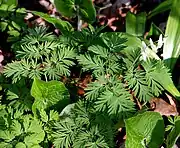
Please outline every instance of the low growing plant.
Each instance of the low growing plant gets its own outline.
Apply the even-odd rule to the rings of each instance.
[[[32,84],[31,93],[31,97],[32,105],[29,110],[21,109],[21,116],[17,119],[11,115],[12,111],[5,113],[12,118],[4,123],[3,127],[7,129],[9,134],[13,133],[9,139],[1,138],[1,144],[8,144],[12,146],[21,145],[28,147],[37,146],[47,147],[52,144],[56,147],[92,147],[96,148],[103,147],[115,147],[116,144],[115,139],[119,129],[125,126],[127,135],[126,148],[145,147],[159,147],[164,141],[165,127],[162,116],[158,113],[147,111],[148,102],[154,97],[159,97],[167,91],[176,97],[180,95],[172,82],[169,70],[161,60],[147,54],[139,39],[133,36],[124,33],[116,32],[102,33],[90,27],[85,29],[80,32],[74,32],[69,35],[64,35],[57,37],[51,33],[47,33],[47,29],[41,27],[39,28],[29,29],[26,34],[20,41],[13,45],[13,49],[18,59],[6,65],[3,73],[7,78],[11,78],[15,86],[24,79]],[[65,77],[70,80],[66,82],[67,86],[72,81],[71,76],[74,67],[81,69],[81,73],[91,73],[92,79],[85,89],[85,95],[78,98],[73,102],[70,98],[69,93],[63,83],[55,80],[61,80]],[[29,125],[36,126],[41,126],[34,133],[28,134],[28,128],[24,127],[25,122],[22,118],[28,118]],[[13,104],[10,98],[8,106],[3,104],[9,99],[4,95],[1,108],[8,110]],[[136,102],[144,103],[145,110],[140,113]],[[38,138],[29,144],[26,135],[30,136],[33,140],[38,133]],[[12,93],[11,89],[6,87],[7,95]],[[167,140],[167,145],[172,145],[175,141]],[[20,131],[12,132],[17,125]],[[170,134],[170,138],[177,139],[178,134],[175,134],[173,138]],[[171,127],[171,135],[175,129]],[[18,107],[14,110],[20,111]],[[31,92],[27,88],[26,92]],[[21,105],[26,102],[21,101]],[[24,96],[26,100],[29,97]]]
[[[94,28],[89,24],[87,28],[82,29],[82,20],[91,23],[95,20],[96,13],[92,1],[86,0],[54,0],[53,3],[62,16],[67,16],[73,18],[77,18],[77,32],[69,22],[53,17],[41,12],[31,11],[32,13],[41,17],[48,22],[51,23],[61,31],[62,35],[57,36],[50,32],[49,28],[41,27],[30,28],[23,31],[22,35],[18,34],[19,40],[12,45],[12,50],[15,54],[15,59],[10,63],[6,64],[0,77],[1,86],[0,95],[0,147],[45,148],[51,147],[64,148],[110,148],[119,147],[119,142],[118,135],[121,131],[126,130],[126,139],[123,144],[128,148],[157,148],[165,145],[168,148],[172,148],[180,134],[180,121],[179,116],[173,117],[168,117],[166,122],[160,113],[151,111],[151,101],[153,97],[158,100],[167,94],[179,100],[180,94],[173,83],[169,69],[159,55],[158,50],[164,42],[161,34],[157,44],[151,40],[148,42],[140,40],[144,33],[145,23],[146,18],[144,13],[137,16],[129,13],[127,17],[126,29],[127,33],[117,32],[109,32],[101,33],[104,27]],[[15,10],[15,6],[8,6],[17,1],[1,1],[0,9],[7,13],[0,14],[1,26],[2,31],[14,30],[21,32],[21,28],[9,18],[15,17],[19,8]],[[164,2],[162,6],[157,7],[152,13],[148,15],[150,17],[162,11],[161,8],[167,6],[175,7],[176,0],[172,2],[168,1]],[[89,80],[83,79],[87,74],[90,75]],[[131,20],[135,22],[133,27],[131,23],[127,24]],[[80,95],[76,91],[80,88],[82,92]],[[174,12],[176,9],[171,11],[170,20]],[[141,26],[136,25],[141,21]]]

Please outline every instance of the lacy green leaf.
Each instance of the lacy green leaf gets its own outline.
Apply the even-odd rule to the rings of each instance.
[[[10,126],[12,133],[16,136],[20,136],[18,135],[22,134],[23,130],[22,131],[21,122],[20,124],[17,120],[13,120],[12,123],[11,128]]]
[[[150,100],[153,96],[151,88],[147,85],[145,74],[146,73],[141,70],[133,70],[133,68],[130,68],[126,73],[125,77],[125,81],[129,82],[128,83],[128,87],[133,90],[134,93],[136,97],[142,101],[146,102]]]
[[[175,86],[171,78],[171,75],[169,71],[170,71],[165,65],[163,61],[157,60],[159,61],[155,60],[150,60],[148,61],[147,61],[142,64],[147,74],[147,78],[150,80],[155,79],[153,80],[157,82],[155,83],[155,82],[151,85],[156,85],[156,88],[157,88],[158,87],[160,91],[164,89],[162,88],[161,87],[161,86],[165,87],[163,88],[170,92],[173,96],[178,98],[180,95],[180,93]],[[158,94],[157,89],[154,92]],[[157,84],[159,83],[160,85]]]
[[[112,32],[114,33],[110,32],[106,32],[108,33],[102,33],[100,37],[101,37],[106,46],[108,47],[110,51],[114,52],[118,52],[124,49],[126,46],[123,45],[127,40],[125,36],[123,38],[123,34],[119,32]]]
[[[76,134],[76,126],[72,120],[70,119],[66,120],[68,121],[62,121],[55,124],[53,129],[56,131],[52,134],[54,138],[54,141],[53,142],[56,147],[69,147],[71,146]]]
[[[117,115],[121,116],[125,118],[130,116],[135,110],[135,104],[132,102],[131,97],[131,96],[127,90],[125,90],[122,83],[117,83],[110,89],[109,90],[105,90],[102,94],[103,95],[100,95],[95,103],[96,105],[96,110],[101,111],[106,111],[107,108],[109,114],[112,115]]]

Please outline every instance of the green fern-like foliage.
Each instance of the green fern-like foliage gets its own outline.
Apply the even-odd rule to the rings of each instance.
[[[132,100],[131,96],[128,91],[124,86],[124,85],[121,80],[117,77],[111,77],[105,78],[105,77],[90,84],[89,85],[86,90],[87,90],[86,97],[91,100],[95,101],[95,106],[97,111],[107,112],[111,115],[117,115],[125,118],[130,116],[135,110],[135,105]]]
[[[87,54],[83,55],[83,54],[78,56],[77,58],[79,62],[83,67],[83,70],[88,71],[88,70],[92,70],[95,77],[102,75],[110,74],[111,75],[115,73],[120,73],[122,68],[121,69],[122,65],[121,56],[114,52],[115,50],[111,47],[107,48],[104,44],[104,46],[100,45],[93,45],[89,47],[88,50]]]
[[[103,147],[114,147],[115,144],[113,140],[113,136],[115,133],[113,122],[108,118],[107,114],[97,113],[95,109],[86,103],[82,101],[81,101],[77,103],[76,103],[75,107],[72,109],[71,114],[62,121],[56,123],[54,128],[53,126],[54,133],[53,136],[55,146],[58,147],[72,147],[76,148],[83,147],[92,147],[96,148]]]
[[[138,54],[134,59],[134,63],[132,59],[134,53],[132,52],[127,54],[132,55],[130,59],[125,60],[127,64],[127,70],[125,76],[125,80],[128,84],[128,87],[132,90],[134,91],[135,96],[136,96],[142,101],[146,102],[150,100],[151,98],[155,96],[158,97],[164,90],[165,89],[163,85],[160,80],[164,78],[163,82],[164,81],[167,81],[170,77],[169,71],[168,68],[166,68],[163,62],[158,60],[153,59],[149,59],[146,61],[137,60]]]
[[[16,55],[16,61],[7,64],[3,72],[8,79],[10,76],[15,84],[1,84],[6,93],[2,98],[0,106],[0,147],[49,147],[53,146],[59,148],[116,148],[115,137],[119,128],[124,126],[123,122],[137,112],[136,102],[144,103],[148,102],[152,97],[157,97],[167,90],[167,84],[172,82],[169,71],[162,61],[147,57],[146,60],[142,59],[142,51],[135,43],[129,49],[127,46],[131,41],[133,37],[119,32],[113,33],[100,33],[100,30],[96,30],[90,27],[82,30],[81,32],[74,32],[70,35],[64,35],[57,37],[52,33],[48,33],[48,29],[41,27],[37,27],[32,29],[28,29],[20,41],[13,45],[12,48]],[[68,77],[76,67],[80,68],[81,72],[91,73],[92,79],[85,89],[85,95],[79,96],[78,101],[72,103],[69,95],[69,91],[62,82],[56,81],[44,82],[42,79],[47,81],[52,80],[58,80],[63,76]],[[34,79],[31,89],[31,97],[28,84]],[[21,83],[24,79],[26,83]]]
[[[70,72],[69,68],[74,65],[74,58],[76,55],[75,49],[63,44],[60,44],[60,42],[58,42],[58,38],[56,37],[51,33],[46,33],[47,31],[48,30],[43,27],[38,27],[34,29],[29,29],[27,35],[24,36],[21,41],[17,43],[13,46],[15,51],[17,54],[18,61],[13,61],[13,62],[6,65],[4,73],[7,77],[11,77],[12,75],[13,82],[16,82],[22,78],[22,77],[26,77],[31,79],[35,78],[39,78],[39,79],[43,77],[47,80],[61,79],[59,78],[62,76],[69,76]]]
[[[135,46],[131,50],[126,48],[129,37],[124,34],[116,32],[117,33],[99,33],[101,30],[96,30],[90,27],[79,32],[75,32],[70,36],[62,36],[58,38],[51,33],[48,33],[47,29],[43,27],[38,27],[33,29],[29,29],[26,34],[18,43],[14,44],[13,49],[16,53],[18,60],[8,64],[5,67],[4,73],[6,77],[12,77],[14,83],[24,77],[32,79],[36,78],[48,80],[59,80],[61,76],[69,76],[71,72],[70,68],[74,66],[77,62],[82,68],[83,72],[91,72],[95,80],[87,86],[85,96],[89,101],[93,101],[97,111],[105,112],[106,111],[111,115],[122,115],[123,118],[128,116],[135,111],[134,108],[135,108],[132,96],[129,92],[133,93],[135,97],[141,101],[145,102],[149,101],[152,97],[156,96],[158,97],[164,90],[164,83],[161,82],[159,77],[160,73],[166,79],[171,79],[167,68],[162,64],[164,63],[154,59],[148,59],[147,61],[143,61],[141,57],[141,49]]]
[[[165,79],[169,80],[170,76],[168,69],[164,66],[163,62],[153,59],[148,59],[147,61],[143,61],[141,57],[141,49],[135,46],[132,50],[127,49],[125,44],[128,38],[121,33],[102,33],[98,38],[102,41],[98,44],[95,44],[88,47],[86,54],[81,54],[76,58],[84,71],[90,71],[93,75],[96,80],[88,85],[86,89],[86,98],[89,100],[94,101],[97,111],[107,112],[111,115],[122,115],[123,118],[129,117],[135,110],[134,109],[133,99],[131,97],[133,96],[143,102],[147,102],[153,97],[158,97],[164,90],[165,85],[160,80],[160,74]],[[129,93],[132,92],[132,95]]]

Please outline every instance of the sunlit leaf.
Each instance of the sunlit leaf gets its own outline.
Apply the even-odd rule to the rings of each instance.
[[[180,54],[180,21],[180,11],[179,7],[180,5],[180,1],[178,0],[174,0],[168,20],[166,28],[165,37],[166,38],[165,41],[163,51],[163,59],[164,59],[166,64],[170,69],[172,71]]]
[[[36,109],[47,109],[54,106],[55,109],[62,110],[69,102],[69,95],[68,91],[62,82],[55,81],[51,81],[47,82],[41,80],[35,79],[34,80],[31,90],[31,94],[35,99],[33,106],[33,111],[35,115],[36,113]]]
[[[163,119],[159,113],[155,112],[144,112],[146,113],[138,114],[137,116],[130,118],[125,121],[126,129],[126,137],[127,135],[126,143],[126,148],[147,148],[145,147],[155,148],[160,147],[163,142],[164,136],[164,124]]]

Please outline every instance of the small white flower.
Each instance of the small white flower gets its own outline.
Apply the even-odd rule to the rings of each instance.
[[[141,55],[142,60],[146,61],[147,57],[148,56],[146,51],[147,47],[146,43],[143,41],[142,42]]]
[[[148,47],[144,41],[142,41],[141,55],[141,59],[145,61],[148,59],[146,58],[153,58],[159,60],[160,59],[154,50],[153,50]]]
[[[150,38],[149,42],[150,42],[151,49],[156,53],[158,52],[158,49],[162,47],[164,43],[165,38],[164,40],[161,33],[161,35],[160,34],[159,39],[157,45],[154,44],[151,38]]]
[[[162,33],[159,37],[157,48],[161,48],[162,47],[164,43],[164,38],[163,40]]]
[[[150,37],[150,41],[149,39],[151,48],[156,54],[157,52],[158,47],[157,49],[157,47],[153,42],[151,38]]]

